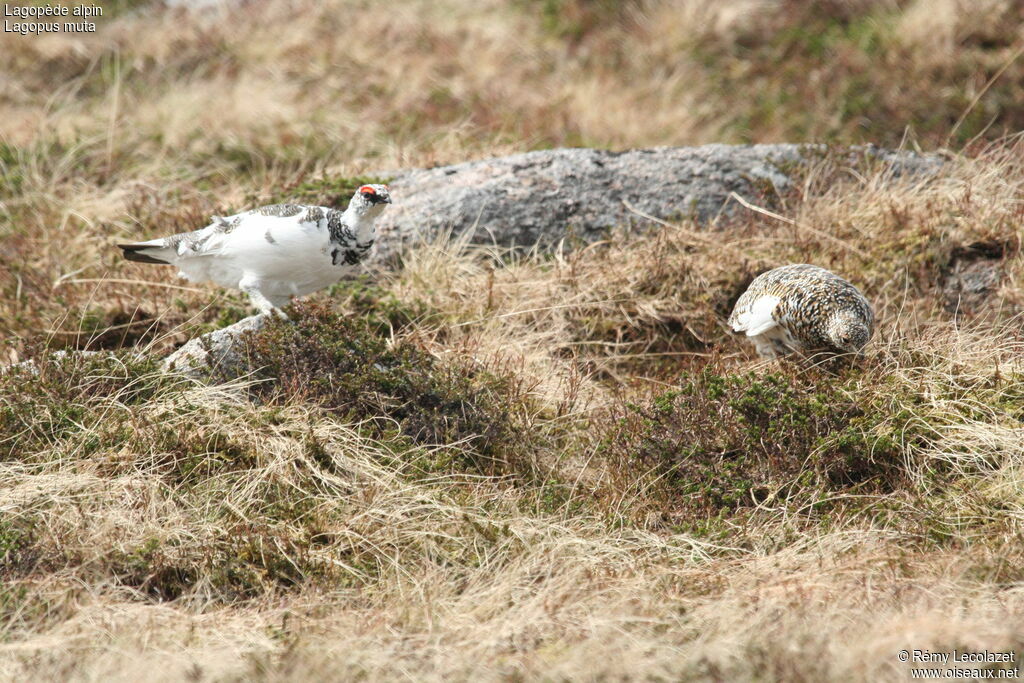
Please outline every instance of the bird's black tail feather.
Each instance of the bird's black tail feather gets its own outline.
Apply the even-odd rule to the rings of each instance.
[[[123,256],[130,261],[155,264],[170,265],[167,261],[161,260],[142,252],[145,250],[155,248],[151,245],[133,244],[120,244],[117,246],[123,250]]]

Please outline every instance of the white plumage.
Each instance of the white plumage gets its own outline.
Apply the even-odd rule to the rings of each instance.
[[[243,290],[262,313],[277,312],[291,297],[304,295],[337,283],[347,270],[361,261],[375,241],[374,220],[391,200],[385,185],[363,185],[355,194],[344,212],[323,207],[288,204],[273,205],[226,217],[214,217],[210,225],[195,231],[138,243],[119,245],[127,259],[141,262],[173,265],[178,267],[182,276],[194,282],[210,281],[221,286]]]
[[[781,300],[780,296],[764,295],[754,301],[748,309],[739,311],[732,322],[734,331],[744,331],[748,337],[754,337],[760,335],[777,326],[778,322],[773,318],[773,312]]]

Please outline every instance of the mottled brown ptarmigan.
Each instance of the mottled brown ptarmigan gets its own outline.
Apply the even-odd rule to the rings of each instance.
[[[196,282],[211,281],[223,287],[237,288],[248,294],[253,304],[263,313],[284,314],[279,310],[292,296],[301,296],[336,283],[365,257],[376,239],[374,220],[391,200],[387,185],[367,184],[357,190],[345,211],[316,206],[277,204],[226,217],[214,216],[211,224],[198,230],[143,242],[119,245],[128,260],[177,266],[183,277]]]
[[[804,263],[779,267],[759,275],[738,300],[728,322],[734,332],[743,332],[754,343],[759,356],[772,359],[793,352],[805,353],[822,350],[840,353],[857,353],[867,344],[873,332],[874,317],[870,303],[853,284],[825,269]]]

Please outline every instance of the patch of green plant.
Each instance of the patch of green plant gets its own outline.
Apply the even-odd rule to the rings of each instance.
[[[16,148],[6,143],[0,142],[0,196],[12,196],[18,194],[21,189],[24,179],[20,167],[20,153]]]
[[[819,492],[852,488],[881,492],[890,490],[904,479],[901,469],[900,435],[893,433],[900,421],[874,409],[864,409],[841,379],[821,373],[796,377],[779,372],[762,375],[722,373],[706,368],[682,375],[677,389],[657,395],[644,405],[629,404],[606,438],[602,450],[624,468],[651,472],[664,497],[683,510],[683,517],[698,518],[726,514],[772,500],[811,500]]]
[[[13,367],[0,372],[0,460],[25,459],[47,455],[48,449],[70,434],[78,432],[92,433],[103,423],[104,414],[101,408],[115,402],[122,405],[136,405],[151,400],[176,381],[159,373],[156,360],[127,354],[86,355],[73,353],[59,355],[45,353],[36,357],[32,364]]]
[[[774,35],[764,36],[765,42],[781,52],[798,51],[810,57],[822,59],[841,46],[850,46],[868,55],[876,53],[883,48],[894,33],[899,14],[891,11],[874,11],[856,15],[838,17],[826,7],[809,2],[805,9],[802,21],[794,22]]]
[[[256,313],[247,297],[239,292],[225,292],[220,303],[216,308],[212,319],[204,321],[190,320],[182,324],[182,330],[186,339],[193,339],[214,331],[219,330],[239,322],[245,318]],[[182,313],[190,312],[189,304],[182,298],[174,300],[175,308]]]
[[[146,541],[139,546],[124,552],[115,552],[109,558],[112,564],[112,572],[123,584],[131,586],[160,601],[172,600],[180,596],[187,588],[195,583],[196,573],[194,569],[186,566],[177,566],[169,560],[159,540],[154,538]]]
[[[628,15],[628,10],[641,4],[637,2],[616,0],[520,0],[520,4],[527,13],[538,15],[545,31],[557,38],[574,42],[578,42],[595,29],[608,24],[622,22]]]
[[[516,413],[524,398],[515,394],[512,382],[479,368],[456,362],[442,363],[409,341],[381,334],[371,320],[337,311],[327,301],[298,301],[289,308],[290,321],[274,321],[245,340],[249,366],[256,369],[253,379],[261,380],[250,389],[264,400],[297,400],[319,405],[350,422],[359,422],[379,436],[397,431],[417,444],[452,445],[459,466],[487,473],[517,471],[526,465],[520,455],[523,445]]]
[[[588,501],[584,493],[580,491],[576,482],[567,482],[552,478],[549,478],[540,483],[536,491],[536,503],[533,511],[537,513],[548,514],[562,513],[575,515],[587,509]]]
[[[212,144],[199,146],[194,158],[198,165],[209,162],[217,165],[221,172],[233,177],[251,178],[264,176],[270,169],[288,174],[299,174],[307,168],[309,158],[316,158],[325,151],[319,146],[320,140],[312,135],[302,135],[284,142],[268,130],[266,137],[247,140],[218,140]],[[247,203],[253,205],[281,202],[274,199],[265,202],[259,195],[249,195]],[[230,53],[232,49],[223,43],[215,49]]]
[[[198,555],[193,547],[181,553],[178,541],[151,538],[134,548],[110,555],[111,573],[123,584],[137,589],[153,599],[162,601],[175,600],[194,586],[200,576],[204,576],[221,601],[228,602],[249,599],[277,590],[290,588],[310,579],[326,578],[331,574],[330,567],[311,559],[308,546],[289,529],[261,521],[227,526],[218,537],[207,544],[203,553]]]
[[[156,453],[161,472],[173,482],[201,486],[210,478],[233,472],[239,472],[257,468],[261,464],[257,453],[225,431],[211,428],[198,428],[187,430],[148,423],[145,434],[147,445]]]
[[[414,322],[422,323],[429,320],[434,314],[427,306],[420,302],[410,304],[401,301],[392,293],[366,275],[350,280],[345,280],[334,285],[328,291],[329,295],[337,300],[344,309],[365,320],[375,334],[387,334],[407,328]]]
[[[773,131],[783,139],[833,140],[839,142],[872,142],[897,148],[909,126],[916,135],[943,146],[952,132],[953,140],[964,143],[979,135],[994,139],[1019,128],[1020,91],[1012,85],[1019,80],[1019,66],[1012,66],[974,103],[962,90],[943,92],[921,86],[935,79],[977,83],[980,88],[994,71],[978,65],[1003,63],[1007,41],[1014,41],[1012,30],[995,29],[995,35],[979,41],[963,39],[952,62],[927,59],[898,38],[900,13],[887,6],[827,2],[813,3],[790,2],[752,22],[751,26],[726,41],[713,31],[692,40],[688,50],[718,93],[744,92],[746,105],[721,121],[722,131],[748,143],[762,139],[764,131]],[[893,87],[892,74],[905,74],[899,87]]]
[[[22,520],[6,516],[0,518],[0,565],[16,571],[18,567],[28,565],[30,558],[28,557],[33,535],[30,527]]]

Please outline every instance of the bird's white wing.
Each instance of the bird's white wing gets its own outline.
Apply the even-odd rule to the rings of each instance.
[[[214,216],[210,224],[198,230],[147,241],[120,245],[127,259],[140,262],[176,265],[184,277],[194,281],[211,280],[225,286],[235,286],[243,271],[257,273],[275,280],[292,278],[297,267],[301,269],[307,266],[310,255],[326,252],[330,214],[336,213],[327,208],[278,203],[227,217]]]
[[[731,316],[730,323],[735,332],[745,332],[747,336],[755,336],[764,333],[779,324],[773,315],[776,308],[781,300],[777,295],[763,295],[742,306],[738,305],[735,313]]]
[[[227,243],[231,234],[236,230],[240,231],[246,228],[246,222],[252,218],[249,214],[239,214],[234,216],[225,217],[213,216],[211,224],[201,229],[188,233],[172,236],[164,239],[166,246],[174,249],[178,258],[213,255],[219,254]]]
[[[282,220],[268,217],[252,211],[225,217],[213,216],[209,225],[197,230],[142,242],[120,245],[130,260],[145,260],[153,262],[180,264],[184,260],[199,257],[221,255],[230,242],[237,242],[239,237],[245,239],[249,237],[263,234],[268,220]]]
[[[241,216],[233,216],[225,219],[215,216],[211,224],[201,229],[146,241],[119,245],[125,252],[127,259],[153,263],[178,263],[182,260],[197,256],[217,254],[223,246],[230,231],[239,224]]]

